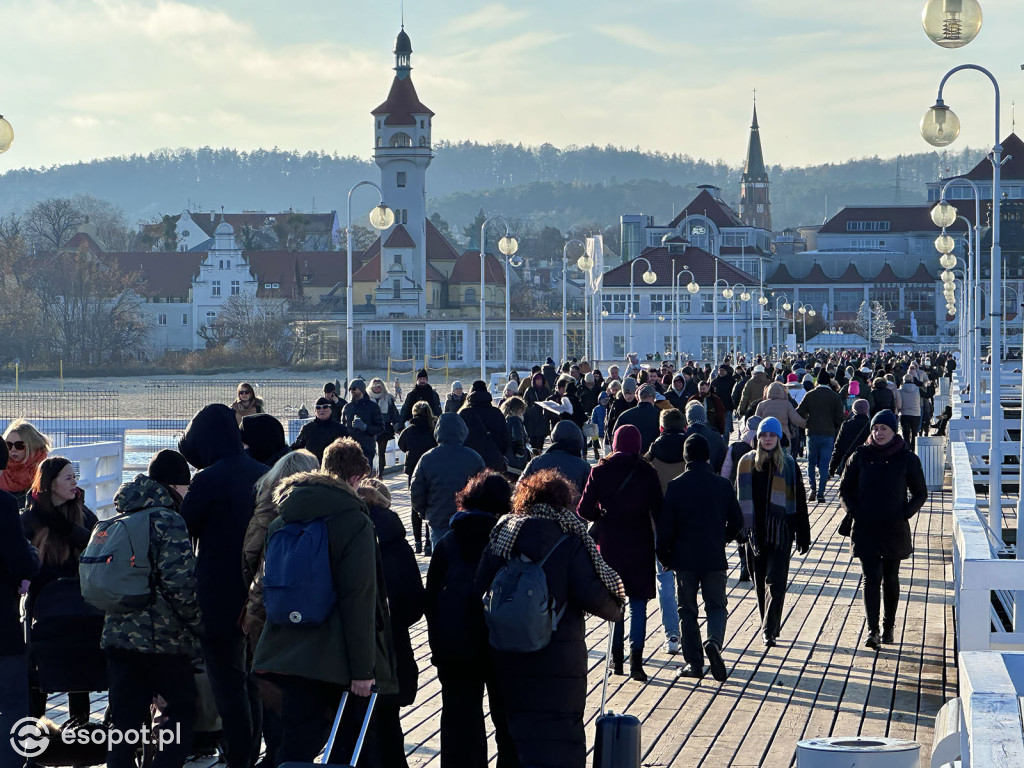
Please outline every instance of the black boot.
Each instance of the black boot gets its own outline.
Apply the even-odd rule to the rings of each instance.
[[[612,652],[612,670],[614,675],[624,675],[624,649],[621,647],[613,647]]]
[[[643,659],[643,648],[631,648],[630,663],[630,678],[637,681],[645,683],[648,681],[648,677],[644,670],[642,665]]]

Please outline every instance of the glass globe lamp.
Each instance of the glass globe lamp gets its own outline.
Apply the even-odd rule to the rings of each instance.
[[[643,274],[642,278],[646,284],[654,284],[657,280],[657,275],[653,270],[648,270]]]
[[[766,306],[769,302],[768,298],[767,297],[762,295],[758,299],[758,304],[762,306]]]
[[[817,312],[813,309],[809,309],[811,310],[808,310],[808,316],[812,317],[812,318],[816,316]]]
[[[931,209],[930,215],[931,219],[936,226],[944,228],[951,226],[955,223],[958,211],[955,207],[943,200]]]
[[[949,270],[944,270],[940,275],[940,279],[945,283],[952,284],[955,278],[953,272]]]
[[[508,263],[514,268],[519,268],[523,263],[523,259],[519,256],[514,254],[508,258]]]
[[[980,31],[983,19],[982,11],[978,0],[927,0],[922,10],[922,26],[929,39],[941,47],[949,49],[962,47],[973,41]]]
[[[0,115],[0,154],[8,150],[12,144],[14,139],[14,133],[13,128],[9,122]]]
[[[749,301],[751,299],[751,295],[748,291],[743,291],[740,295],[740,299],[745,302]]]
[[[518,241],[513,237],[507,235],[498,240],[498,248],[501,253],[506,256],[510,256],[516,253],[518,249]]]
[[[733,289],[726,287],[722,292],[722,296],[727,299],[733,298],[734,294]]]
[[[782,308],[783,310],[788,312],[792,309],[792,305],[787,301],[782,304]]]
[[[936,147],[944,147],[954,142],[960,133],[960,122],[955,113],[941,102],[937,102],[934,106],[929,109],[922,118],[920,124],[920,131],[926,142]]]
[[[939,260],[940,265],[947,270],[953,269],[956,265],[956,257],[951,253],[944,253]]]
[[[382,202],[370,211],[369,218],[370,223],[373,228],[379,230],[384,230],[390,228],[393,224],[395,220],[394,211]]]
[[[594,263],[592,258],[586,254],[580,256],[576,263],[578,268],[582,271],[586,272],[592,269]]]
[[[802,315],[806,314],[808,310],[806,306],[803,306],[799,307],[798,312]]]
[[[700,285],[695,281],[691,281],[686,285],[686,289],[690,294],[694,294],[698,293],[700,289]]]
[[[955,240],[950,236],[944,233],[935,239],[934,244],[936,249],[939,253],[946,254],[952,253],[955,248]]]

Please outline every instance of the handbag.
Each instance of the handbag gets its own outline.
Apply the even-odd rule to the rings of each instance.
[[[597,438],[599,436],[598,425],[592,421],[588,421],[584,423],[582,432],[585,439],[590,440]]]
[[[843,519],[838,527],[837,532],[840,536],[848,537],[852,534],[853,519],[854,521],[852,514],[846,513]]]

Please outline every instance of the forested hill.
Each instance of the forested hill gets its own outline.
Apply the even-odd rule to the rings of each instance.
[[[721,186],[723,200],[737,206],[741,167],[679,155],[612,147],[557,147],[443,142],[435,147],[435,158],[428,173],[428,209],[443,216],[457,232],[482,209],[536,225],[552,225],[563,230],[617,224],[620,213],[647,213],[664,222],[694,197],[697,184]],[[159,219],[159,215],[190,210],[263,210],[340,211],[343,219],[347,190],[358,180],[379,178],[373,161],[320,153],[294,153],[276,149],[244,152],[229,149],[167,150],[42,169],[8,171],[0,176],[0,215],[23,212],[34,200],[88,194],[120,206],[130,221]],[[985,152],[967,149],[960,152],[930,152],[884,159],[875,157],[801,168],[769,167],[775,228],[817,223],[846,204],[924,202],[926,181],[967,171]],[[3,157],[8,163],[17,157],[13,151]]]

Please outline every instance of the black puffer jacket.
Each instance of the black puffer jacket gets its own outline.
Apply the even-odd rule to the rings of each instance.
[[[523,419],[529,437],[533,440],[542,440],[548,436],[549,426],[546,413],[538,404],[550,397],[550,391],[544,383],[544,378],[542,374],[536,374],[533,379],[532,385],[526,389],[522,397],[527,406]],[[540,386],[536,386],[539,382]]]
[[[522,765],[583,768],[586,760],[586,742],[583,720],[587,691],[588,654],[585,633],[585,613],[611,621],[622,618],[623,610],[598,576],[583,541],[571,536],[553,552],[544,567],[549,591],[557,606],[565,606],[565,612],[550,644],[544,649],[531,653],[507,653],[492,651],[499,688],[505,706],[510,732]],[[557,521],[535,518],[523,522],[512,552],[536,561],[546,556],[563,533]],[[481,561],[476,580],[476,595],[483,596],[498,570],[508,562],[487,549]]]
[[[402,407],[400,413],[400,423],[406,423],[412,418],[412,409],[415,404],[420,401],[428,402],[435,416],[440,416],[442,412],[440,400],[438,395],[429,384],[421,386],[414,386],[408,394]]]
[[[482,604],[474,588],[474,581],[481,558],[497,519],[491,514],[474,510],[457,512],[452,518],[450,532],[434,548],[427,574],[425,605],[432,665],[441,668],[450,667],[465,676],[474,675],[481,679],[485,678],[491,664]]]
[[[464,488],[469,479],[486,467],[483,460],[477,452],[464,445],[468,432],[466,425],[459,414],[443,414],[439,419],[435,434],[438,446],[426,452],[419,461],[411,477],[410,496],[413,511],[426,519],[432,531],[442,534],[448,530],[449,521],[456,511],[455,495]]]
[[[492,405],[492,397],[488,391],[476,391],[467,396],[467,404],[458,412],[468,428],[468,436],[465,441],[466,447],[473,449],[482,457],[487,467],[499,471],[505,471],[505,454],[510,445],[510,437],[507,424],[500,410]]]
[[[732,397],[732,393],[736,383],[734,375],[731,372],[724,376],[716,376],[711,382],[711,391],[721,399],[724,406],[727,411],[732,411],[735,407]]]
[[[870,431],[870,423],[868,415],[855,415],[843,422],[836,439],[829,465],[829,476],[840,474],[845,466],[847,458],[868,438]]]
[[[551,435],[553,443],[542,454],[531,459],[523,473],[525,477],[545,469],[555,469],[565,476],[582,493],[590,473],[590,465],[582,456],[585,444],[583,435],[579,428],[571,421],[561,421],[556,426]]]
[[[357,400],[350,400],[343,410],[342,417],[342,424],[348,431],[350,436],[357,441],[368,459],[372,460],[376,452],[376,437],[384,432],[384,418],[377,404],[365,394]]]
[[[418,687],[418,670],[411,642],[409,628],[423,616],[424,590],[415,556],[406,538],[406,531],[398,515],[391,509],[387,499],[374,489],[360,486],[359,495],[367,504],[370,517],[373,523],[380,551],[381,563],[391,620],[391,628],[398,678],[398,706],[409,706],[414,702]]]
[[[238,565],[242,554],[244,537],[254,509],[254,484],[267,471],[267,467],[244,453],[240,433],[233,411],[224,404],[212,404],[202,409],[191,419],[177,448],[190,464],[200,470],[194,477],[180,509],[191,537],[198,540],[196,574],[197,590],[205,637],[229,636],[240,632],[238,624],[247,595],[247,588]]]
[[[913,542],[908,520],[919,511],[927,499],[927,487],[919,458],[911,452],[901,437],[896,436],[884,447],[869,443],[856,449],[848,463],[840,485],[840,496],[843,509],[855,519],[851,536],[854,557],[881,557],[889,559],[907,559],[913,552]]]
[[[398,443],[399,450],[405,453],[405,472],[407,476],[411,476],[420,458],[428,451],[437,445],[434,435],[434,428],[429,420],[423,417],[413,417],[399,436]]]
[[[444,408],[444,413],[457,413],[465,402],[467,394],[463,393],[462,395],[455,395],[454,393],[450,393],[446,398]]]
[[[303,448],[311,452],[322,462],[323,454],[326,447],[339,438],[348,436],[348,430],[339,422],[332,419],[315,419],[303,425],[296,439],[291,446],[292,450]]]
[[[39,570],[38,556],[25,537],[19,517],[17,505],[13,496],[5,491],[0,491],[0,657],[20,655],[25,648],[23,631],[19,615],[19,589],[23,580],[32,579]]]

